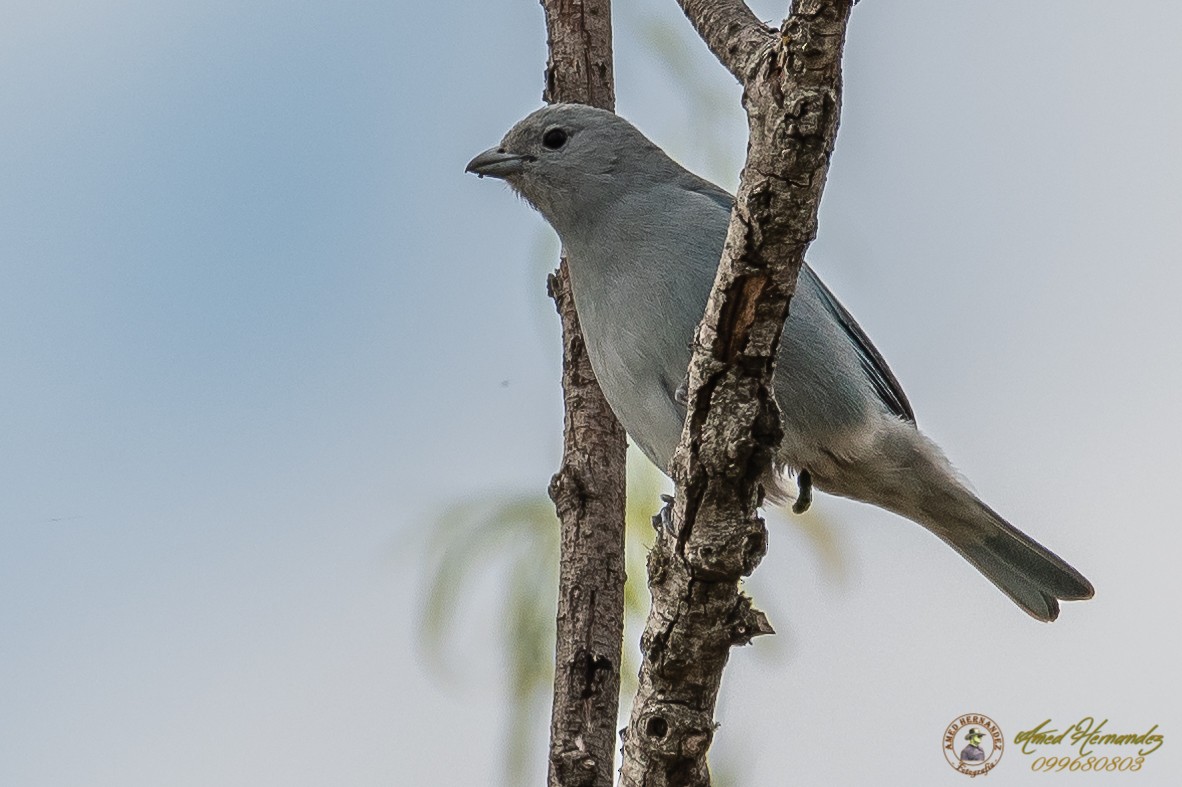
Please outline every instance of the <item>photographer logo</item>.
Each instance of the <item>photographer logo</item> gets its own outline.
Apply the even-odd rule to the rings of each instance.
[[[945,758],[954,769],[963,774],[974,777],[987,774],[996,766],[1002,755],[1004,748],[1004,740],[1001,730],[993,720],[981,714],[971,713],[957,717],[945,730],[943,737],[943,747]]]

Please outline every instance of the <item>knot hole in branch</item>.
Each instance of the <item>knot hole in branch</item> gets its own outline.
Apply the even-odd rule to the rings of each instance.
[[[677,704],[655,701],[641,717],[634,731],[642,734],[646,750],[653,755],[669,762],[700,757],[708,750],[716,725],[708,714]]]

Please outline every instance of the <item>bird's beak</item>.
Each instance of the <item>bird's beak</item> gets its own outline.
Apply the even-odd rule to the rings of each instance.
[[[503,179],[521,172],[525,163],[533,158],[531,156],[509,153],[502,148],[491,148],[474,157],[466,166],[465,172],[474,173],[480,177],[489,176]]]

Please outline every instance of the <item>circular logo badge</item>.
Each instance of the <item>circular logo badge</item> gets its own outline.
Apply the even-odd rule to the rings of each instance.
[[[993,720],[981,714],[972,713],[959,716],[946,729],[943,736],[943,749],[945,757],[951,766],[959,772],[973,777],[986,774],[996,766],[1002,755],[1004,747],[1004,740],[1001,730]]]

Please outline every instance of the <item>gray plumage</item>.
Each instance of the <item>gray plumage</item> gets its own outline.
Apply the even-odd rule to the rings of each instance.
[[[666,472],[681,433],[685,412],[675,393],[685,380],[694,329],[702,316],[723,247],[733,199],[727,192],[682,168],[628,122],[609,112],[579,105],[554,105],[538,110],[512,127],[499,146],[472,159],[467,171],[503,179],[542,214],[558,234],[567,253],[573,293],[592,364],[610,405],[637,446]],[[882,507],[917,522],[945,541],[1033,617],[1049,621],[1058,616],[1058,600],[1090,599],[1094,589],[1078,571],[1002,519],[965,487],[937,446],[917,430],[912,409],[897,380],[861,328],[807,265],[802,268],[777,357],[775,392],[784,417],[784,437],[777,456],[777,474],[768,480],[769,495],[784,499],[783,474],[807,470],[817,489]]]

